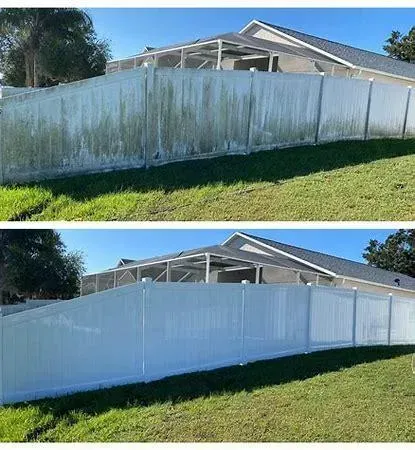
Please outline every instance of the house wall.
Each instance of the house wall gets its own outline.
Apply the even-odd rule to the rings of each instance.
[[[373,79],[382,83],[390,83],[405,87],[414,83],[412,81],[399,78],[392,75],[384,75],[373,72],[369,69],[365,70],[352,69],[336,64],[334,66],[330,64],[324,65],[324,72],[338,76],[352,77],[366,80]],[[301,49],[302,52],[306,52],[312,58],[320,59],[322,56],[303,46],[258,25],[254,23],[244,34],[268,40],[290,46],[294,49]],[[295,58],[288,58],[281,54],[281,63],[287,58],[288,64],[281,64],[282,72],[306,72],[319,71],[314,68],[310,62],[308,67],[307,63]]]
[[[398,296],[411,298],[415,298],[415,292],[387,286],[383,287],[374,285],[363,281],[355,281],[344,278],[332,278],[321,273],[319,280],[319,285],[331,285],[342,288],[351,289],[355,287],[362,291],[385,295],[391,294]],[[240,236],[236,236],[227,244],[232,248],[264,254],[277,258],[281,263],[290,267],[305,270],[311,270],[309,266],[297,262],[287,257],[282,256],[276,252],[270,250],[258,243],[251,242]],[[266,271],[267,275],[266,282],[270,283],[275,282],[280,278],[281,274],[277,273],[273,274],[275,269],[267,268]],[[301,283],[308,283],[312,281],[313,285],[316,281],[314,274],[307,274],[301,274]],[[294,271],[292,277],[288,282],[296,282]],[[291,276],[287,272],[287,277]]]
[[[390,293],[397,296],[411,298],[415,299],[415,292],[387,286],[378,286],[368,283],[361,281],[360,282],[346,279],[335,279],[334,282],[335,286],[348,289],[355,287],[362,291],[371,292],[376,294],[387,295]]]

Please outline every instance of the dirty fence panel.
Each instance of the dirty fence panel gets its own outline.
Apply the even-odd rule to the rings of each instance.
[[[171,161],[226,154],[240,153],[246,150],[250,93],[250,72],[237,72],[229,73],[220,71],[198,70],[188,69],[184,70],[166,69],[154,69],[154,85],[149,90],[149,111],[148,145],[149,151],[147,165],[154,165]],[[149,88],[151,85],[151,72],[149,72]]]
[[[414,299],[398,297],[394,296],[392,302],[391,334],[391,344],[410,344],[415,342],[415,303]]]
[[[53,177],[65,174],[83,173],[111,169],[143,166],[144,162],[145,86],[145,71],[131,71],[104,76],[7,98],[2,101],[3,111],[1,117],[1,145],[3,165],[4,182],[20,182]]]
[[[255,72],[253,79],[251,134],[252,134],[251,146],[253,151],[274,149],[279,146],[287,146],[314,143],[317,124],[318,108],[321,77],[312,75],[292,74],[282,74],[259,72]]]
[[[142,288],[137,284],[54,305],[3,317],[3,346],[5,350],[3,357],[4,393],[4,402],[13,402],[88,389],[140,379],[142,374],[141,334],[138,332],[141,322],[140,292]]]
[[[385,84],[374,81],[373,83],[369,117],[368,138],[402,137],[404,120],[406,108],[408,88],[402,86]]]
[[[145,379],[154,379],[172,374],[223,366],[231,365],[240,361],[241,339],[241,290],[241,285],[233,284],[166,283],[152,283],[146,286],[146,303],[144,308],[145,362]]]
[[[149,112],[148,146],[149,150],[147,165],[156,165],[164,162],[225,154],[240,153],[246,150],[250,93],[250,72],[236,72],[230,73],[212,70],[195,70],[155,69],[153,84],[151,89],[151,72],[149,72]]]
[[[283,355],[301,353],[307,351],[308,299],[308,290],[306,286],[250,285],[246,285],[245,300],[243,361],[250,361]]]
[[[310,348],[313,350],[342,347],[353,345],[353,314],[354,294],[354,290],[349,290],[334,288],[319,287],[312,290],[311,305],[310,340]]]
[[[326,76],[324,79],[321,114],[319,132],[319,141],[324,142],[345,139],[363,139],[365,135],[365,125],[369,94],[370,81],[354,79]]]

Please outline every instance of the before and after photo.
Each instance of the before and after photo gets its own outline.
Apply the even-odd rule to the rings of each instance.
[[[0,442],[156,443],[415,442],[415,145],[415,8],[281,7],[216,8],[80,7],[0,6]]]

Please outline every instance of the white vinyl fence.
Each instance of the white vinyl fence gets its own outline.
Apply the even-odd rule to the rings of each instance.
[[[39,308],[0,318],[1,338],[0,403],[9,403],[134,382],[155,380],[169,375],[215,368],[258,360],[327,349],[365,345],[415,344],[415,300],[370,294],[337,288],[290,285],[218,284],[188,283],[157,283],[146,281]]]
[[[366,80],[307,74],[156,68],[150,67],[123,71],[73,83],[0,99],[0,183],[22,182],[73,174],[158,165],[170,162],[232,154],[245,154],[255,151],[349,139],[359,140],[385,137],[402,138],[415,136],[415,99],[410,88]]]

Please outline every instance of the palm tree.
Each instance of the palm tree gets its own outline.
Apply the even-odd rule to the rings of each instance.
[[[92,20],[86,12],[76,8],[2,8],[0,11],[0,36],[7,39],[15,48],[19,48],[22,52],[24,56],[25,72],[26,78],[25,82],[26,86],[39,87],[39,78],[42,72],[41,62],[39,56],[42,42],[47,36],[51,36],[61,39],[69,38],[81,30],[86,31],[92,27]]]

